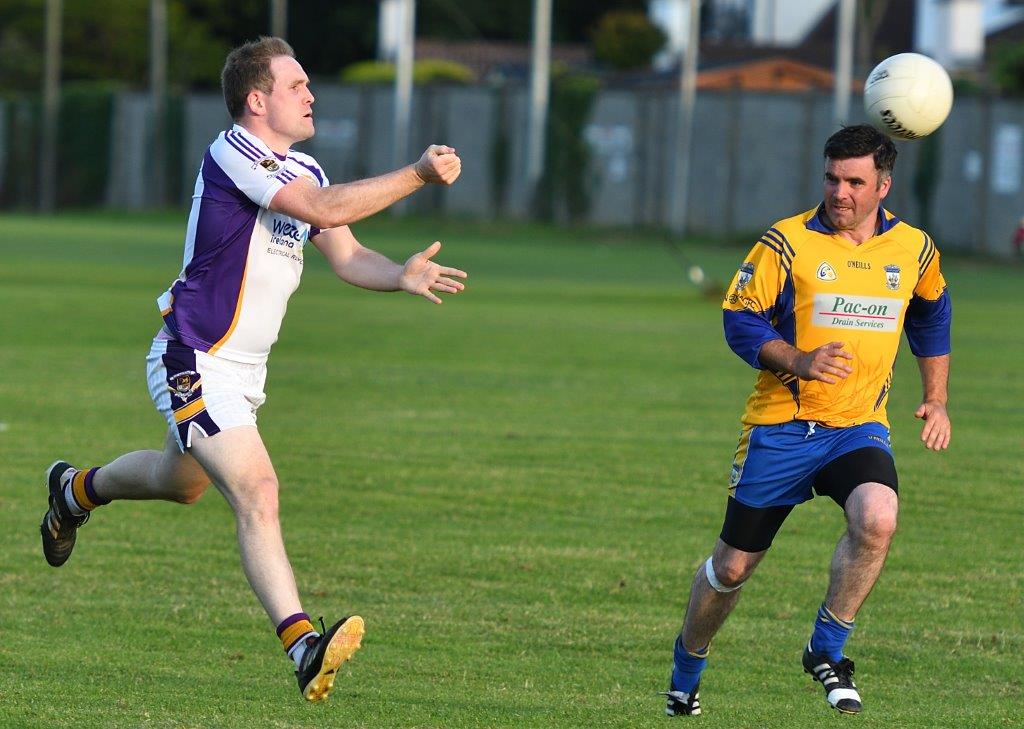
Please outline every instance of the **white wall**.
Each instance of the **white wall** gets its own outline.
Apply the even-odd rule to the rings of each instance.
[[[807,34],[835,4],[835,0],[752,0],[753,8],[753,41],[759,45],[793,46],[799,44]]]
[[[751,40],[757,45],[793,46],[799,44],[807,34],[835,4],[835,0],[748,0],[751,14]],[[685,47],[688,30],[689,0],[648,0],[648,17],[667,34],[669,39],[662,54],[656,61],[656,65],[664,65],[679,57]],[[712,3],[716,0],[705,0]]]
[[[947,67],[954,68],[974,65],[980,62],[984,54],[985,35],[999,30],[1006,26],[1024,19],[1024,8],[1011,6],[1002,0],[917,0],[915,19],[915,50],[933,57]]]

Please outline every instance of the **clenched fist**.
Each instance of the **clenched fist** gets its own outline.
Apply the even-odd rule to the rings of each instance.
[[[417,176],[425,183],[429,183],[451,185],[459,176],[461,172],[461,161],[455,152],[455,149],[444,145],[430,145],[414,166]]]

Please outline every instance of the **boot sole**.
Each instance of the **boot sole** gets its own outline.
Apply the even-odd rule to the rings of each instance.
[[[310,681],[303,693],[304,697],[311,702],[317,702],[327,699],[335,681],[338,668],[345,662],[350,659],[361,646],[361,641],[365,631],[364,620],[359,616],[351,616],[335,633],[326,649],[324,659],[321,670],[315,678]]]

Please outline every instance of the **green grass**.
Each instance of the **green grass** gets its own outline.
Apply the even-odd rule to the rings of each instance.
[[[438,308],[402,294],[376,294],[341,285],[313,251],[273,355],[260,427],[280,476],[283,529],[308,613],[332,618],[356,610],[368,620],[364,648],[345,669],[328,704],[302,703],[277,639],[240,573],[230,510],[214,490],[192,506],[121,501],[97,512],[68,565],[55,571],[41,560],[37,527],[44,505],[41,470],[58,455],[83,464],[102,463],[128,450],[159,447],[165,428],[145,392],[144,357],[159,322],[154,299],[179,271],[183,216],[66,215],[51,219],[0,217],[0,726],[91,727],[555,727],[660,725],[664,687],[692,573],[709,552],[720,526],[730,462],[753,373],[723,344],[718,306],[687,285],[672,255],[651,236],[502,225],[380,220],[355,229],[364,242],[400,259],[442,237],[440,260],[470,271],[469,290]],[[851,645],[867,710],[852,722],[864,727],[1017,726],[1024,720],[1022,599],[1024,399],[1021,268],[949,259],[943,263],[955,302],[951,450],[939,456],[922,450],[913,413],[920,390],[914,360],[904,348],[889,409],[901,480],[901,528],[882,578],[860,616]],[[798,665],[843,519],[832,503],[815,501],[795,511],[718,639],[703,683],[704,727],[808,727],[852,721],[832,713]],[[685,253],[719,279],[729,278],[745,251],[693,242]]]

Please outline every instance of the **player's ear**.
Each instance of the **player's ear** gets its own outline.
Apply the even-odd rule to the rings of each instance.
[[[892,183],[892,178],[890,174],[886,174],[884,178],[880,180],[879,185],[879,200],[884,199],[887,195],[891,187]]]
[[[246,98],[246,104],[250,112],[255,116],[259,116],[265,113],[265,106],[262,94],[257,90],[251,90]]]

